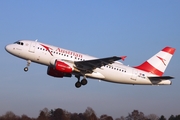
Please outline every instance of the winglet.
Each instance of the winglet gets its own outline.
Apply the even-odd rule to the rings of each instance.
[[[121,56],[120,58],[124,61],[127,56]]]

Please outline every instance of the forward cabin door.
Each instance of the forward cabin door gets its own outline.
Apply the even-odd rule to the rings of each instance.
[[[132,74],[131,79],[135,81],[137,79],[138,71],[137,69],[132,69]]]
[[[37,42],[31,42],[29,49],[29,53],[30,52],[34,53],[35,51],[36,46]]]

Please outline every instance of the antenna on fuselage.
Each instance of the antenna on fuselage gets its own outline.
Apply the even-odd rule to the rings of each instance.
[[[39,39],[34,40],[37,42],[38,40]]]

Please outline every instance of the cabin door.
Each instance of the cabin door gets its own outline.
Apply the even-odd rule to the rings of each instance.
[[[35,51],[35,49],[37,42],[31,42],[29,49],[29,53],[30,52],[34,53]]]
[[[132,70],[132,74],[131,78],[132,80],[136,80],[137,79],[138,71],[139,70],[134,69]]]

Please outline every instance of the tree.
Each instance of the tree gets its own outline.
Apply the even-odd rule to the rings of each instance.
[[[65,115],[63,110],[59,108],[54,111],[51,111],[51,119],[54,120],[68,120],[68,119]]]
[[[27,116],[27,115],[24,114],[21,116],[21,120],[33,120]]]
[[[88,106],[84,113],[85,119],[86,120],[97,120],[97,117],[93,109],[89,107]]]
[[[49,112],[48,108],[45,108],[41,111],[43,111],[46,117],[50,117],[50,110]]]
[[[166,120],[166,119],[163,114],[162,116],[161,114],[161,118],[160,116],[159,120]]]
[[[151,114],[147,116],[148,119],[153,120],[159,120],[159,117],[158,116],[154,114]]]
[[[37,119],[38,120],[49,120],[47,116],[45,115],[44,111],[41,111]]]
[[[80,120],[85,120],[86,118],[86,117],[83,113],[79,113],[79,115],[78,115],[80,118]]]
[[[175,120],[180,120],[180,115],[176,115]]]
[[[12,111],[7,111],[9,112],[5,112],[7,113],[1,117],[0,120],[20,120],[20,117],[15,115]]]
[[[172,114],[168,120],[175,120],[174,114],[173,116]]]
[[[100,120],[113,120],[113,118],[112,117],[105,114],[104,114],[100,116]]]
[[[138,110],[134,110],[133,112],[126,117],[126,120],[146,120],[148,118],[145,117],[143,112],[139,112]]]

